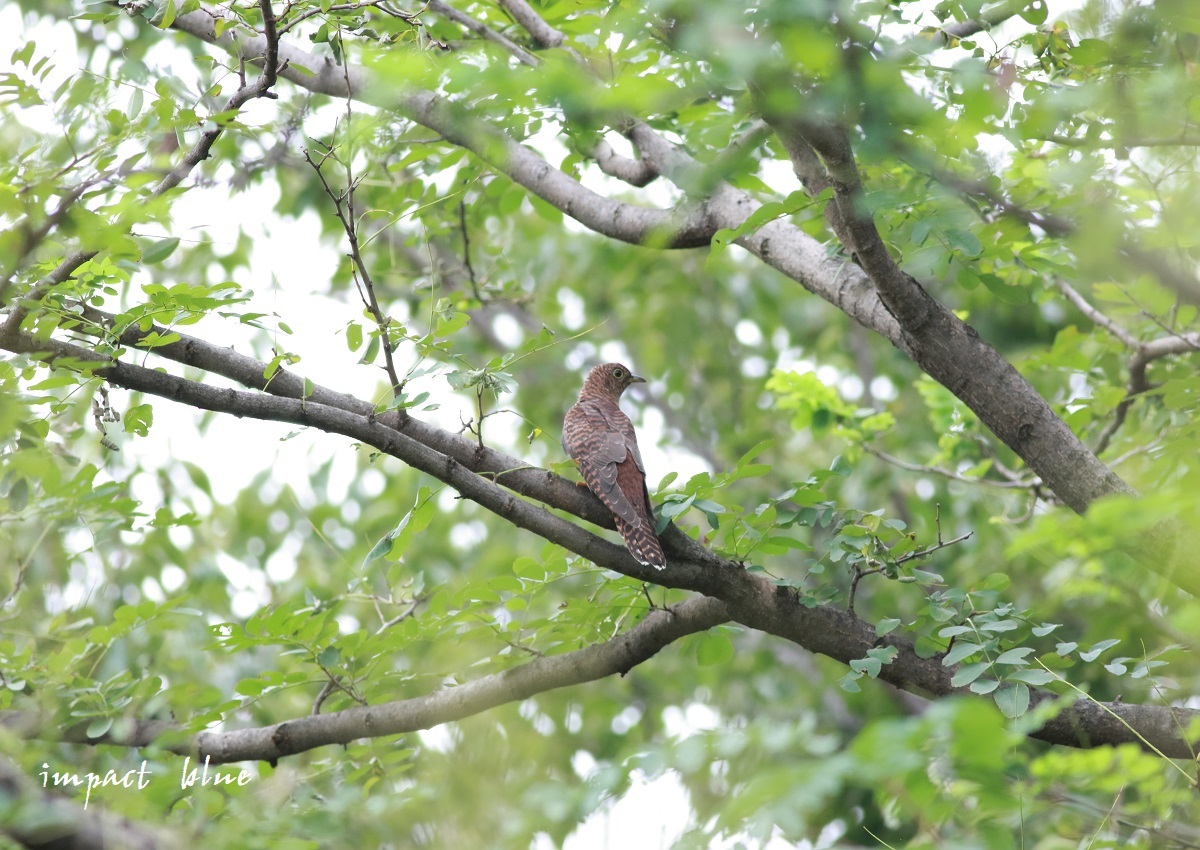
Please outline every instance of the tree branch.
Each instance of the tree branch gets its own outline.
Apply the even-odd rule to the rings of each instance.
[[[1026,10],[1029,5],[1028,0],[1007,0],[1007,2],[991,7],[975,18],[930,29],[920,36],[924,37],[930,35],[934,36],[938,42],[938,47],[947,46],[954,42],[989,30]]]
[[[644,187],[660,175],[644,160],[626,157],[617,153],[607,141],[601,140],[592,150],[591,154],[601,171],[636,187]]]
[[[352,275],[365,308],[374,319],[385,361],[385,368],[393,398],[398,398],[403,390],[403,384],[398,375],[394,360],[394,347],[389,334],[390,319],[385,316],[379,304],[373,278],[361,253],[354,203],[355,182],[350,163],[353,155],[349,156],[343,164],[346,174],[346,190],[341,194],[335,193],[322,172],[323,164],[331,153],[331,148],[319,162],[314,161],[308,152],[304,152],[305,159],[314,170],[326,194],[333,203],[336,216],[346,234],[352,266]]]
[[[16,228],[22,235],[14,257],[7,263],[9,267],[0,272],[0,306],[4,303],[5,296],[12,285],[12,279],[36,247],[55,229],[64,221],[73,206],[87,190],[103,180],[103,178],[87,180],[65,193],[56,208],[38,225],[34,227],[28,218]]]
[[[499,0],[500,5],[507,11],[518,24],[528,32],[536,45],[540,48],[544,49],[557,47],[561,45],[564,39],[563,33],[548,25],[528,4],[525,0]]]
[[[165,748],[182,755],[189,755],[218,764],[248,760],[276,761],[283,757],[331,744],[346,744],[353,740],[418,731],[478,714],[506,703],[523,700],[541,693],[627,673],[678,639],[724,623],[730,618],[723,602],[705,597],[695,597],[675,606],[651,611],[640,623],[610,640],[564,654],[538,658],[516,667],[418,697],[368,706],[358,706],[326,714],[308,715],[269,726],[222,732],[201,732],[192,739],[168,744]],[[175,723],[152,721],[121,728],[119,723],[107,735],[88,739],[81,729],[73,730],[68,739],[88,743],[143,747],[180,728]],[[43,718],[13,713],[4,718],[4,725],[29,738],[55,732],[42,726]]]
[[[944,185],[964,195],[979,198],[1003,212],[1040,229],[1051,236],[1061,237],[1073,234],[1078,229],[1075,222],[1060,215],[1028,209],[1009,200],[982,181],[961,177],[932,166],[920,166],[923,172]],[[1127,260],[1134,269],[1151,272],[1165,287],[1175,291],[1187,302],[1200,307],[1200,281],[1194,274],[1173,264],[1158,252],[1146,250],[1138,245],[1131,236],[1122,233],[1116,254]]]
[[[822,154],[828,180],[838,194],[837,217],[845,221],[847,247],[855,253],[862,267],[830,257],[816,240],[779,218],[738,239],[737,243],[892,342],[975,412],[989,429],[1018,454],[1062,501],[1080,513],[1095,499],[1130,489],[1091,453],[1011,364],[962,320],[929,296],[919,284],[896,266],[879,237],[869,212],[861,209],[861,185],[846,143],[834,133],[805,129],[778,115],[766,115],[790,150],[807,148]],[[637,124],[629,130],[643,155],[673,181],[687,185],[699,164],[685,154]],[[721,184],[705,204],[712,221],[722,227],[735,227],[760,206],[748,194]],[[798,177],[814,179],[812,160],[797,165]]]
[[[0,338],[0,348],[44,357],[50,364],[67,357],[74,370],[91,361],[93,372],[114,384],[208,410],[314,427],[361,441],[455,488],[459,493],[516,526],[532,532],[592,562],[642,581],[693,591],[723,602],[725,615],[750,628],[765,631],[846,664],[879,645],[895,646],[897,657],[880,671],[879,678],[905,690],[937,696],[969,692],[950,683],[956,668],[943,666],[938,658],[920,658],[907,635],[892,633],[878,638],[872,624],[834,605],[807,607],[796,589],[778,586],[713,553],[671,525],[661,537],[670,561],[664,572],[637,563],[625,547],[610,542],[512,495],[489,478],[560,509],[613,528],[612,516],[594,496],[547,471],[527,468],[514,459],[497,475],[481,468],[504,456],[408,417],[393,429],[372,412],[367,403],[316,386],[307,398],[301,397],[304,381],[277,372],[267,384],[272,391],[295,393],[295,397],[281,397],[210,386],[101,356],[80,346],[18,333]],[[1186,757],[1191,745],[1180,733],[1200,711],[1115,703],[1102,706],[1082,699],[1032,735],[1055,744],[1083,747],[1130,742],[1151,745],[1173,757]],[[221,358],[230,373],[249,371],[251,381],[262,384],[265,365],[225,350]],[[214,347],[184,339],[153,351],[202,359],[215,357]],[[416,436],[466,452],[466,463],[433,449]],[[1031,688],[1033,703],[1057,697],[1049,690]],[[318,399],[322,399],[367,411],[356,414]]]
[[[444,137],[448,142],[465,148],[536,195],[599,234],[634,244],[651,243],[659,247],[683,248],[707,245],[716,229],[709,221],[701,205],[693,204],[674,209],[653,209],[616,201],[593,192],[530,149],[507,136],[458,105],[430,91],[411,90],[398,94],[393,87],[374,85],[373,75],[359,66],[337,66],[331,59],[318,57],[282,42],[278,53],[284,64],[279,75],[307,90],[341,99],[349,96],[386,109],[395,110]],[[200,39],[250,63],[261,61],[267,47],[263,35],[249,36],[232,26],[216,37],[212,12],[203,9],[177,17],[171,27]]]
[[[506,36],[496,31],[479,21],[459,11],[441,0],[427,0],[427,8],[455,22],[484,39],[500,45],[525,65],[533,66],[538,64],[538,59]]]

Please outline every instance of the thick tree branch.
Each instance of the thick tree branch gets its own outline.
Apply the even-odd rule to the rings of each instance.
[[[834,605],[807,607],[795,589],[776,585],[715,554],[670,525],[662,538],[670,562],[665,572],[638,564],[626,550],[509,493],[494,480],[553,506],[597,521],[611,529],[612,516],[594,497],[547,471],[526,468],[501,474],[482,468],[498,462],[521,466],[520,462],[418,422],[411,417],[399,424],[401,431],[387,425],[362,402],[318,387],[305,399],[302,380],[277,373],[268,384],[273,391],[296,393],[295,397],[269,396],[258,393],[213,387],[120,361],[111,361],[81,346],[19,333],[0,338],[0,347],[39,356],[53,364],[56,359],[69,358],[73,369],[94,361],[92,372],[117,385],[212,411],[309,426],[356,439],[433,476],[498,516],[604,567],[640,580],[693,591],[722,601],[727,616],[748,627],[771,633],[847,665],[877,645],[895,646],[897,657],[882,669],[878,677],[907,691],[938,697],[968,691],[950,685],[955,668],[943,666],[938,658],[920,658],[908,636],[894,633],[878,638],[872,624]],[[1089,747],[1105,744],[1146,741],[1171,757],[1188,757],[1190,743],[1179,733],[1200,711],[1122,704],[1098,704],[1082,699],[1033,735],[1055,744]],[[253,384],[261,383],[265,364],[231,353],[220,355],[209,345],[182,340],[154,351],[198,360],[221,357],[228,373],[249,372]],[[432,448],[415,435],[419,434],[438,444],[465,451],[464,462]],[[1032,688],[1034,702],[1054,698],[1053,692]]]
[[[561,45],[564,39],[563,33],[548,25],[529,5],[525,0],[499,0],[500,5],[509,13],[518,24],[528,32],[536,45],[540,48],[544,49],[557,47]]]
[[[168,744],[166,748],[180,754],[209,759],[214,764],[248,760],[270,761],[330,744],[344,744],[358,739],[413,732],[478,714],[503,704],[525,699],[545,692],[618,675],[623,676],[678,639],[713,627],[730,619],[724,603],[700,595],[671,608],[651,611],[639,624],[608,641],[560,655],[542,657],[513,668],[415,698],[302,717],[269,726],[222,732],[203,732],[190,739]],[[154,721],[129,725],[116,724],[104,737],[89,738],[77,728],[68,735],[68,740],[136,747],[147,746],[167,734],[179,732],[178,724]],[[13,713],[2,720],[5,726],[29,738],[55,733],[41,726],[44,719]]]
[[[861,209],[861,186],[847,148],[833,135],[813,132],[811,137],[792,138],[802,130],[769,115],[790,151],[824,147],[826,178],[839,194],[836,217],[845,221],[847,240],[862,266],[831,258],[816,240],[782,220],[775,220],[737,240],[739,244],[893,343],[971,408],[991,431],[1018,454],[1062,501],[1079,512],[1097,498],[1129,490],[1115,474],[1096,459],[1013,366],[970,327],[929,296],[917,282],[897,268],[879,238],[869,212]],[[629,131],[644,155],[672,180],[686,184],[699,166],[694,160],[636,125]],[[745,193],[722,184],[705,204],[709,215],[720,227],[736,227],[760,205]],[[816,179],[812,159],[796,167],[800,179]]]
[[[441,135],[451,143],[465,148],[542,199],[597,233],[634,244],[652,243],[658,247],[681,248],[707,245],[716,229],[708,220],[701,205],[689,205],[674,209],[654,209],[620,202],[597,194],[546,161],[543,157],[482,121],[461,106],[430,91],[410,90],[398,93],[393,87],[376,84],[371,74],[361,67],[336,65],[332,59],[317,57],[289,44],[279,44],[279,55],[284,64],[279,75],[309,91],[343,99],[348,96],[387,109],[392,109]],[[217,38],[214,27],[214,12],[203,9],[177,17],[171,27],[218,47],[247,62],[262,61],[266,48],[265,38],[230,27]]]
[[[644,187],[660,175],[644,160],[626,157],[617,153],[607,141],[602,140],[592,149],[592,155],[598,166],[604,173],[617,178],[635,187]]]

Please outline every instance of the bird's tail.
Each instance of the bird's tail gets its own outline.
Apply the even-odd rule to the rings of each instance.
[[[667,561],[660,543],[652,528],[642,523],[632,524],[615,517],[617,521],[617,529],[626,543],[628,549],[635,559],[645,565],[660,569],[665,568]]]

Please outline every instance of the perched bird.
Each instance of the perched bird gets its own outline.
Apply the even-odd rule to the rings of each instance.
[[[616,525],[630,552],[640,563],[660,569],[665,567],[666,559],[656,534],[654,517],[645,482],[645,472],[631,421],[620,409],[618,402],[623,391],[632,384],[645,382],[624,365],[609,362],[592,368],[586,378],[577,403],[569,409],[564,420],[563,448],[579,467],[586,486],[613,512]]]

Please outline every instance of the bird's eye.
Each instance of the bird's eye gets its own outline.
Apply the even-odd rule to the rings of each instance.
[[[613,377],[619,380],[624,378],[625,374],[624,370],[617,366],[612,372]]]

